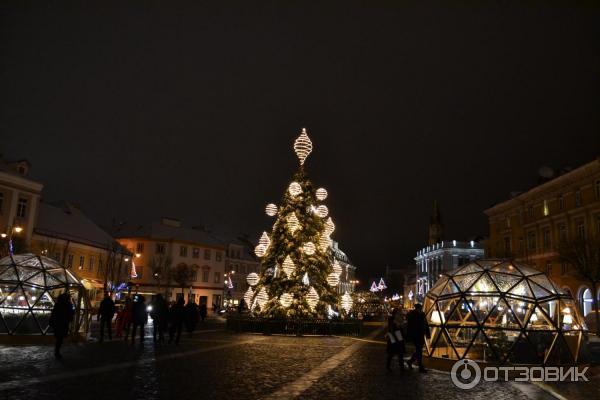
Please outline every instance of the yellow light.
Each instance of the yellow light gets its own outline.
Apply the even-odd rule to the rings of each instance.
[[[258,282],[259,281],[259,277],[257,273],[253,272],[252,272],[248,274],[246,279],[248,284],[251,286],[255,286]]]
[[[530,321],[534,322],[538,321],[538,317],[536,313],[533,313],[531,316]]]
[[[321,205],[317,207],[316,210],[317,215],[323,218],[327,217],[328,213],[328,209],[325,205]]]
[[[443,314],[439,311],[433,311],[431,317],[431,322],[435,324],[441,324],[445,319],[444,314]]]
[[[349,313],[352,307],[353,303],[352,297],[349,295],[347,291],[346,291],[344,295],[341,298],[341,308],[345,310],[347,314],[348,313]]]
[[[278,207],[275,204],[271,203],[266,206],[265,211],[267,215],[272,217],[276,215],[278,211]]]
[[[335,260],[332,268],[334,273],[338,275],[338,276],[342,274],[343,270],[338,261],[336,260]]]
[[[327,220],[325,223],[325,230],[326,236],[330,236],[334,231],[335,230],[335,226],[331,217],[327,219]]]
[[[321,201],[326,199],[328,195],[327,190],[323,188],[320,188],[316,190],[316,198]]]
[[[16,233],[18,233],[22,232],[23,228],[19,226],[16,226],[13,228]]]
[[[289,193],[293,196],[295,196],[299,195],[302,191],[302,189],[299,183],[295,182],[293,182],[289,185],[288,189]]]
[[[291,259],[289,255],[287,255],[282,265],[282,268],[288,277],[291,277],[295,270],[295,265]]]
[[[572,324],[573,322],[572,316],[569,314],[565,314],[563,317],[563,323],[566,324]]]
[[[293,298],[293,297],[291,294],[287,293],[283,293],[280,297],[279,301],[281,305],[285,308],[289,307],[291,305]]]
[[[322,235],[319,240],[319,248],[321,252],[326,252],[329,247],[330,246],[332,241],[331,240],[328,236],[324,235]]]
[[[308,304],[313,312],[315,308],[318,303],[319,299],[319,296],[316,290],[311,286],[306,296],[306,299]]]
[[[141,256],[141,254],[140,253],[136,253],[135,256],[136,258],[140,258]]]
[[[5,238],[7,237],[7,234],[6,233],[2,233],[1,232],[0,237]]]
[[[331,272],[327,277],[327,283],[331,286],[337,286],[339,283],[339,275],[335,273]]]
[[[124,260],[126,262],[128,262],[130,260],[129,257],[125,257]]]
[[[308,255],[312,255],[315,253],[316,249],[315,245],[311,242],[307,242],[303,247],[304,252]]]
[[[255,252],[256,256],[260,258],[264,256],[266,253],[266,249],[263,245],[262,247],[260,244],[255,247]]]
[[[252,288],[248,288],[248,289],[245,293],[243,298],[246,303],[246,304],[249,308],[251,305],[252,298],[254,294]]]
[[[300,136],[296,140],[294,144],[294,150],[300,162],[300,165],[303,165],[306,159],[312,151],[313,148],[311,140],[308,136],[305,128],[303,128]]]
[[[297,218],[295,213],[291,213],[287,218],[287,226],[291,233],[294,234],[296,230],[300,228],[300,224],[298,218]]]
[[[264,287],[262,287],[256,296],[256,301],[257,303],[261,308],[268,302],[269,298]]]

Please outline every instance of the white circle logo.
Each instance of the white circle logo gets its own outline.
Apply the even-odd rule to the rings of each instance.
[[[455,362],[451,370],[451,380],[455,386],[461,389],[468,390],[473,388],[481,381],[481,370],[478,364],[472,360],[463,359]]]

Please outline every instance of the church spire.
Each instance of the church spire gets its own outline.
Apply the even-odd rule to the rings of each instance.
[[[443,239],[443,226],[441,216],[438,205],[437,200],[434,200],[433,207],[433,211],[430,219],[429,230],[429,237],[428,244],[431,245],[441,242]]]

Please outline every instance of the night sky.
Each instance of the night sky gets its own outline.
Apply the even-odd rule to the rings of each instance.
[[[337,227],[334,237],[359,267],[359,276],[372,276],[386,265],[409,266],[416,251],[425,244],[433,199],[439,200],[448,240],[488,234],[485,208],[535,184],[540,166],[577,166],[600,156],[600,8],[591,2],[515,5],[521,2],[454,2],[455,6],[418,2],[344,2],[310,6],[307,2],[135,2],[97,2],[32,4],[16,1],[0,5],[0,151],[7,158],[27,158],[33,164],[32,177],[44,183],[44,200],[66,199],[75,203],[99,223],[109,225],[112,219],[141,223],[169,216],[219,231],[247,232],[255,239],[274,222],[263,213],[266,203],[278,202],[298,164],[291,144],[305,125],[315,147],[306,164],[314,183],[330,191],[328,205]]]

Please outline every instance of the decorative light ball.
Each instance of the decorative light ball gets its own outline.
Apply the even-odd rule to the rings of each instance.
[[[248,307],[251,307],[251,304],[252,298],[254,295],[252,288],[248,288],[243,297],[243,298],[245,302]]]
[[[316,190],[316,198],[321,201],[326,199],[328,195],[327,190],[323,188],[320,188]]]
[[[316,210],[317,215],[323,218],[327,217],[328,213],[329,212],[327,207],[325,205],[321,205],[317,207]]]
[[[332,272],[327,277],[327,283],[331,286],[336,286],[338,285],[340,280],[338,275]]]
[[[300,229],[300,223],[295,213],[291,213],[287,218],[287,226],[291,233],[294,234],[296,230]]]
[[[278,207],[275,204],[271,203],[266,206],[265,211],[267,215],[272,217],[276,215],[278,211]]]
[[[332,267],[333,271],[333,273],[337,274],[339,276],[342,274],[343,270],[338,261],[336,260],[335,260]]]
[[[255,248],[255,253],[259,258],[264,256],[266,253],[266,247],[263,246],[259,244]]]
[[[265,232],[264,231],[259,240],[259,245],[263,246],[266,250],[270,244],[270,240],[267,233]]]
[[[267,293],[264,287],[262,287],[256,296],[256,301],[257,303],[261,308],[268,302],[269,298]]]
[[[291,276],[295,270],[295,265],[291,259],[289,255],[287,255],[282,265],[282,268],[288,277],[292,277]]]
[[[325,232],[327,236],[329,236],[334,232],[335,228],[335,226],[330,216],[325,223]]]
[[[305,128],[303,128],[300,136],[296,140],[294,144],[294,150],[300,162],[300,165],[303,165],[306,159],[311,152],[313,148],[311,140],[308,136]]]
[[[288,190],[291,195],[294,196],[295,196],[299,195],[302,191],[302,189],[299,183],[297,182],[292,182],[289,186]]]
[[[348,313],[349,313],[353,305],[353,300],[351,296],[349,295],[347,291],[346,291],[344,295],[341,298],[341,308]]]
[[[304,252],[308,255],[312,255],[315,253],[316,249],[315,245],[311,242],[307,242],[303,247]]]
[[[319,299],[319,296],[317,292],[314,288],[315,287],[310,287],[306,297],[307,302],[310,308],[314,311],[315,308],[318,303]]]
[[[255,286],[259,281],[259,277],[257,273],[253,272],[252,272],[248,274],[246,278],[247,282],[250,286]]]
[[[280,297],[279,301],[281,305],[285,308],[289,307],[291,304],[293,300],[293,296],[291,294],[287,293],[283,293]]]
[[[331,240],[329,237],[329,236],[324,235],[320,237],[319,242],[319,248],[321,252],[326,252],[327,250],[330,246],[332,241]]]

